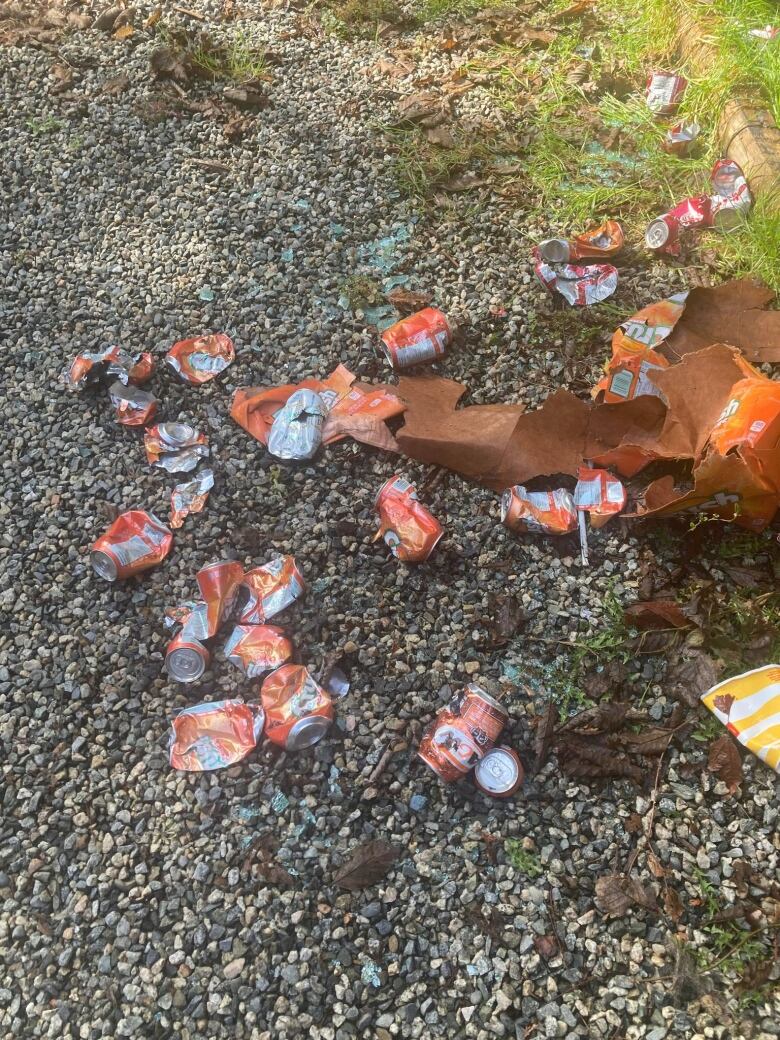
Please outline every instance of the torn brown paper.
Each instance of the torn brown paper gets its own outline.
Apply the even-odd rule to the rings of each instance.
[[[714,343],[725,342],[741,349],[750,362],[780,362],[780,311],[765,309],[776,298],[773,292],[746,279],[737,279],[713,288],[697,287],[690,291],[681,317],[660,351],[672,362],[694,351],[698,351]]]

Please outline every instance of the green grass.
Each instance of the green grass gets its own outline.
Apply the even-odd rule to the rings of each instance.
[[[214,79],[234,81],[240,83],[263,77],[268,71],[264,48],[252,44],[246,35],[239,32],[227,44],[215,46],[210,44],[195,47],[191,52],[191,60],[202,72]]]
[[[56,132],[64,128],[66,124],[62,120],[50,115],[42,118],[34,118],[27,120],[26,125],[32,135],[37,136]]]
[[[510,865],[517,871],[526,875],[531,878],[541,876],[544,872],[537,856],[525,850],[520,839],[508,838],[504,842],[504,848]]]

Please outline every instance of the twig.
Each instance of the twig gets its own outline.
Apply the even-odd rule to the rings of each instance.
[[[368,778],[368,783],[374,782],[383,772],[388,762],[394,753],[394,745],[390,744],[380,758],[376,766]]]
[[[552,886],[547,889],[546,900],[550,920],[554,937],[559,954],[563,958],[564,952],[558,931],[558,920],[554,896]]]
[[[650,812],[643,830],[642,837],[649,846],[653,827],[661,776],[662,765],[671,740],[671,736],[674,731],[671,731],[669,741],[659,757],[651,800]],[[639,854],[640,846],[640,842],[637,840],[637,844],[624,869],[624,873],[628,876],[633,867]]]
[[[172,9],[176,12],[183,15],[199,21],[204,22],[207,20],[205,16],[198,12],[175,4]]]

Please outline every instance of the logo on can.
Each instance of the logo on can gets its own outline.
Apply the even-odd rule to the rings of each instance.
[[[422,363],[434,361],[438,358],[443,357],[452,338],[452,332],[447,318],[442,311],[431,306],[395,323],[382,333],[382,349],[393,370],[403,369]]]
[[[261,700],[266,716],[266,734],[268,739],[288,750],[300,750],[311,746],[321,739],[333,721],[334,711],[331,697],[316,681],[305,666],[285,664],[266,677],[261,688]]]
[[[154,515],[141,510],[130,510],[121,514],[101,537],[94,543],[90,555],[91,566],[99,576],[109,581],[122,580],[155,566],[167,556],[173,544],[173,536],[169,529]]]

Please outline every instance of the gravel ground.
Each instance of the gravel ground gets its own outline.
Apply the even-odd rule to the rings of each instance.
[[[247,19],[219,30],[267,43],[280,57],[267,108],[240,144],[228,144],[214,115],[177,110],[175,95],[149,78],[149,39],[119,42],[95,30],[73,33],[53,53],[27,48],[0,50],[0,92],[4,122],[4,193],[0,204],[4,426],[0,700],[3,810],[0,835],[0,1022],[5,1036],[78,1037],[428,1038],[715,1038],[780,1036],[768,997],[747,1012],[723,1003],[717,974],[693,985],[676,956],[675,929],[662,914],[640,911],[606,922],[592,902],[595,877],[621,868],[636,843],[625,822],[648,811],[648,795],[625,782],[583,786],[564,779],[551,760],[514,801],[489,801],[469,783],[441,788],[412,753],[424,723],[469,675],[506,683],[515,744],[525,757],[533,740],[526,722],[557,643],[600,627],[608,589],[624,602],[637,597],[643,547],[635,529],[615,523],[593,539],[593,566],[584,574],[572,542],[516,541],[497,522],[497,497],[448,475],[422,496],[446,525],[446,539],[426,566],[406,568],[372,542],[374,493],[398,462],[353,443],[328,448],[309,466],[282,469],[227,416],[234,388],[290,381],[346,363],[364,379],[386,378],[363,322],[337,306],[344,280],[364,269],[379,239],[397,239],[391,263],[465,326],[465,340],[441,370],[470,384],[472,401],[523,400],[533,407],[565,379],[566,342],[537,343],[552,310],[526,262],[529,242],[543,230],[538,214],[493,198],[445,224],[416,211],[394,188],[390,154],[377,130],[412,81],[385,83],[375,67],[383,46],[323,36],[306,16],[244,0]],[[176,687],[163,672],[162,609],[193,595],[196,569],[218,557],[262,563],[276,550],[294,553],[311,583],[311,595],[285,618],[304,661],[314,666],[340,648],[353,683],[333,733],[311,752],[287,756],[265,743],[241,765],[215,774],[175,774],[166,763],[167,719],[193,701],[255,692],[222,660],[195,690]],[[218,478],[206,511],[184,523],[169,561],[137,582],[107,586],[90,572],[87,551],[117,506],[167,514],[171,477],[146,465],[138,434],[116,426],[104,394],[66,395],[56,380],[68,357],[114,343],[161,356],[173,341],[201,330],[226,330],[239,357],[223,378],[201,389],[182,385],[160,368],[154,383],[164,419],[201,423],[209,432]],[[727,906],[735,900],[733,864],[744,857],[767,877],[777,872],[777,786],[773,774],[747,755],[741,794],[728,799],[697,748],[674,755],[658,809],[655,848],[683,902],[698,897],[702,872]],[[335,887],[332,876],[350,848],[374,836],[399,843],[404,854],[383,882],[356,894]],[[531,616],[523,635],[502,649],[491,648],[484,620],[489,597],[512,588]],[[624,313],[682,284],[666,271],[628,268],[615,301]],[[269,884],[257,875],[255,837],[294,878],[291,889]],[[513,868],[502,841],[519,837],[540,874]],[[669,711],[652,667],[641,677],[656,718]],[[56,61],[73,67],[73,85],[61,94],[49,69]],[[124,72],[131,85],[117,97],[100,92],[103,83]],[[401,745],[376,781],[368,778],[392,740]],[[475,90],[462,104],[489,114],[489,98]],[[220,5],[190,1],[187,6],[215,19]],[[403,464],[403,473],[422,482],[427,469]],[[197,164],[198,159],[226,163],[227,173]],[[697,943],[694,918],[680,930]],[[637,874],[654,881],[642,855]]]

